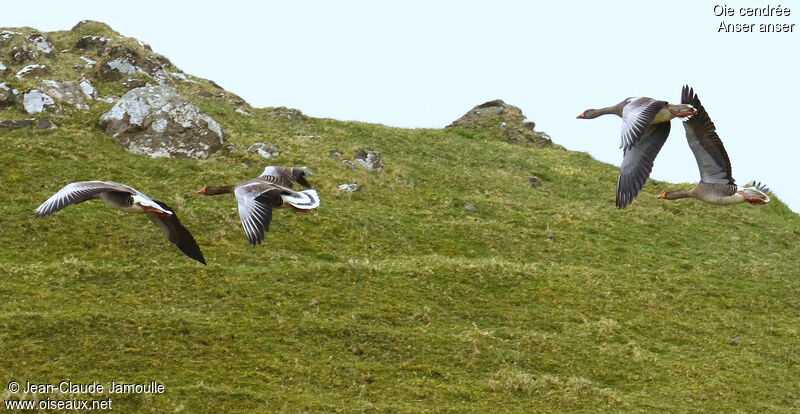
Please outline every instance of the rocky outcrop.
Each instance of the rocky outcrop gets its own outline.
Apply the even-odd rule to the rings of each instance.
[[[151,86],[133,89],[121,97],[111,110],[101,116],[100,123],[106,134],[113,137],[119,145],[131,152],[152,157],[206,158],[220,149],[223,145],[224,135],[222,129],[218,123],[171,88],[167,86]]]
[[[494,135],[509,143],[522,145],[531,144],[541,146],[552,146],[552,141],[546,133],[534,130],[535,122],[527,121],[520,108],[506,103],[499,99],[483,103],[473,108],[463,116],[446,127],[449,128],[461,128],[478,131],[488,135]]]

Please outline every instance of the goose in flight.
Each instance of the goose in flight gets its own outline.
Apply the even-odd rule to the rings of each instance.
[[[712,204],[721,205],[737,204],[745,201],[751,204],[766,204],[770,200],[767,194],[768,188],[760,183],[750,182],[741,189],[736,185],[731,173],[731,164],[724,146],[717,133],[714,125],[693,89],[688,86],[683,86],[681,102],[685,104],[691,104],[698,112],[684,123],[688,143],[696,159],[701,178],[696,187],[688,191],[668,191],[661,194],[656,198],[671,200],[690,197]]]
[[[131,213],[143,213],[161,229],[170,241],[189,257],[206,265],[204,257],[197,243],[189,231],[181,224],[172,208],[161,202],[150,198],[139,191],[127,185],[109,181],[82,181],[68,184],[53,195],[35,210],[37,218],[48,216],[70,205],[81,203],[88,200],[98,199],[119,210]]]
[[[307,181],[303,170],[287,167],[268,166],[259,177],[231,186],[207,186],[197,192],[201,195],[214,195],[233,193],[237,200],[240,219],[249,242],[253,245],[260,244],[264,238],[264,232],[269,230],[273,209],[282,206],[287,206],[299,211],[311,212],[321,204],[316,190],[312,189]],[[305,186],[307,190],[297,191],[292,189],[295,182]]]
[[[591,119],[604,115],[613,114],[621,117],[623,121],[620,146],[623,150],[623,161],[621,165],[617,186],[616,201],[616,206],[621,209],[630,205],[641,190],[646,182],[652,170],[654,160],[668,137],[670,130],[670,120],[675,117],[682,118],[690,117],[697,112],[690,104],[671,104],[665,101],[644,97],[630,97],[613,106],[596,109],[588,109],[579,115],[577,119]]]

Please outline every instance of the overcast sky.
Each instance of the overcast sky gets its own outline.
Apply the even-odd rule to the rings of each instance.
[[[693,85],[715,124],[732,162],[734,177],[741,186],[751,179],[762,180],[795,211],[800,211],[795,169],[800,141],[795,122],[800,86],[800,1],[783,1],[781,6],[790,8],[790,16],[739,17],[740,7],[764,8],[767,2],[745,1],[720,2],[681,0],[654,2],[632,1],[577,1],[545,2],[523,1],[270,1],[178,2],[156,1],[119,2],[99,1],[4,2],[0,16],[1,27],[31,26],[42,31],[67,30],[83,18],[105,22],[122,35],[142,40],[188,74],[211,79],[256,107],[285,106],[296,108],[311,116],[370,122],[402,127],[442,128],[476,105],[497,98],[521,108],[536,127],[570,150],[585,151],[600,160],[618,165],[623,157],[619,146],[621,122],[614,116],[582,121],[574,118],[585,109],[612,105],[629,96],[646,96],[678,103],[682,84]],[[653,178],[675,182],[697,182],[699,174],[679,121],[673,121],[672,135],[654,164]],[[718,33],[721,23],[755,23],[755,33]],[[792,33],[758,33],[760,23],[796,24]],[[733,7],[735,16],[715,16],[714,6],[721,3]]]

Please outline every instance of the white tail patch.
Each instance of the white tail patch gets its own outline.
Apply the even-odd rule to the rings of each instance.
[[[761,199],[766,203],[770,201],[770,197],[766,194],[769,190],[764,184],[753,182],[749,182],[751,183],[747,183],[741,191],[749,196]]]
[[[284,204],[288,204],[293,207],[300,210],[310,210],[318,208],[320,204],[319,197],[316,190],[312,189],[309,189],[297,192],[292,192],[288,194],[281,194]]]

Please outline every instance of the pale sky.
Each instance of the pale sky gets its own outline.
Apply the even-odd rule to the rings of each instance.
[[[619,147],[621,120],[613,115],[588,121],[574,118],[585,109],[612,105],[630,96],[646,96],[678,103],[684,83],[694,87],[711,117],[732,161],[734,177],[741,186],[753,178],[764,182],[795,211],[800,211],[800,198],[793,169],[800,147],[794,114],[800,91],[800,1],[785,1],[780,4],[791,9],[788,17],[739,17],[739,7],[766,7],[764,1],[577,1],[545,2],[523,1],[269,1],[179,2],[157,1],[118,2],[100,1],[69,2],[65,1],[4,2],[0,27],[30,26],[43,31],[67,30],[83,18],[105,22],[122,35],[142,40],[187,73],[212,80],[257,107],[291,106],[310,116],[363,121],[401,127],[442,128],[478,104],[497,98],[521,108],[536,127],[570,150],[584,151],[605,162],[619,165],[623,156]],[[656,160],[651,178],[675,182],[697,182],[700,176],[679,121],[673,121],[671,137]],[[721,23],[763,23],[795,23],[792,33],[719,33]],[[737,16],[714,16],[714,5],[732,6]]]

